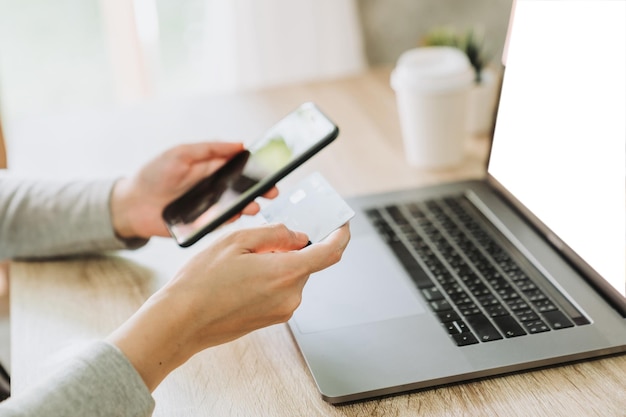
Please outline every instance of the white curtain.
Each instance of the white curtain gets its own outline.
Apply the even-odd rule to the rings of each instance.
[[[360,71],[366,66],[359,18],[355,0],[205,0],[205,11],[204,40],[202,54],[203,71],[208,89],[215,91],[235,91],[315,79],[340,76]]]

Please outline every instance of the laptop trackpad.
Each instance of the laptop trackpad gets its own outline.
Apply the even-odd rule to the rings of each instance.
[[[301,333],[308,333],[424,313],[425,309],[415,287],[400,264],[395,261],[393,255],[377,235],[353,236],[339,263],[325,270],[311,276],[304,289],[302,303],[292,317]]]

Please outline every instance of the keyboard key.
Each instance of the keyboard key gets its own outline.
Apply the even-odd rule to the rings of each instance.
[[[466,332],[467,333],[453,334],[452,337],[458,346],[464,346],[478,343],[478,341],[474,335],[472,333]]]
[[[477,335],[478,340],[485,342],[502,339],[502,337],[498,331],[493,325],[483,314],[478,314],[466,317],[467,322]]]
[[[557,330],[559,329],[573,327],[574,325],[567,317],[565,314],[558,310],[554,311],[547,312],[543,314],[544,319],[546,320],[552,329]]]
[[[450,310],[453,308],[452,307],[448,301],[444,299],[440,300],[438,300],[430,302],[430,305],[433,310],[433,311],[438,312],[443,311]]]
[[[557,310],[557,307],[550,300],[546,299],[534,302],[534,304],[537,309],[540,313],[543,313],[552,311]]]
[[[531,302],[534,302],[546,299],[546,297],[541,290],[537,289],[534,290],[528,291],[527,290],[526,295]]]
[[[459,306],[458,306],[461,313],[464,317],[475,315],[477,314],[481,314],[481,310],[474,304],[472,303],[470,304],[466,304]]]
[[[443,323],[454,321],[460,319],[459,315],[454,310],[450,310],[446,311],[437,312],[438,319]]]
[[[511,299],[506,301],[506,302],[510,309],[514,311],[515,312],[522,310],[527,310],[530,308],[526,302],[526,301],[520,298],[515,298],[517,299]]]
[[[509,314],[505,307],[501,304],[496,304],[485,307],[485,309],[489,316],[493,318],[498,316],[509,315]]]
[[[539,318],[537,314],[531,309],[527,308],[529,309],[519,310],[515,311],[515,314],[520,321],[523,322],[535,321]]]
[[[461,320],[445,323],[443,323],[444,327],[446,328],[449,334],[456,334],[469,332],[470,330],[465,323]]]
[[[428,287],[421,290],[421,291],[423,295],[427,301],[431,301],[440,300],[444,298],[444,297],[440,292],[438,287],[432,286],[433,287]]]
[[[461,292],[457,293],[451,293],[453,294],[448,293],[450,297],[454,304],[458,306],[463,305],[470,304],[472,303],[472,299],[464,292]]]
[[[465,294],[465,293],[462,287],[455,281],[453,283],[449,283],[444,285],[443,286],[444,291],[448,294]]]
[[[477,283],[468,285],[468,288],[473,295],[477,297],[486,296],[492,295],[491,294],[491,293],[487,286],[481,282]]]
[[[517,286],[520,290],[524,292],[536,290],[537,288],[535,284],[529,279],[524,279],[524,280],[516,282]]]
[[[500,291],[499,292],[500,297],[506,302],[507,301],[517,299],[519,298],[519,296],[515,291],[511,289],[511,290],[504,292],[502,290]]]
[[[441,324],[445,327],[449,334],[456,334],[461,333],[457,327],[455,326],[454,322],[451,322],[447,323],[443,323]]]
[[[403,215],[398,206],[387,206],[385,208],[397,224],[402,225],[408,224],[408,222],[405,216]]]
[[[453,284],[456,282],[453,276],[446,271],[442,268],[434,272],[435,278],[441,285],[448,285]]]
[[[544,323],[543,321],[539,320],[535,320],[533,321],[525,322],[524,325],[529,333],[534,334],[544,332],[546,332],[550,330],[549,326]]]
[[[454,322],[454,323],[461,333],[470,332],[470,330],[463,320],[458,320]]]
[[[585,317],[581,315],[577,315],[579,316],[574,316],[572,317],[573,321],[576,325],[583,325],[590,324],[590,321]]]
[[[504,316],[498,316],[493,318],[496,325],[504,335],[507,338],[515,337],[524,335],[528,334],[517,322],[512,316],[508,315]]]
[[[485,295],[477,297],[477,299],[481,305],[486,306],[499,304],[499,302],[495,296],[491,294],[487,294],[489,295]]]

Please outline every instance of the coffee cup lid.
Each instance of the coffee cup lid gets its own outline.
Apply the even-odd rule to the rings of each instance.
[[[458,48],[443,46],[413,48],[405,52],[400,56],[391,75],[391,85],[394,90],[405,89],[414,89],[422,91],[430,91],[434,92],[452,90],[466,87],[472,83],[475,76],[474,71],[466,55]]]

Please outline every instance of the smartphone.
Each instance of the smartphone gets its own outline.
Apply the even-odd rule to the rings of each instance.
[[[301,105],[278,122],[259,138],[245,146],[245,150],[237,154],[212,174],[202,180],[180,197],[168,205],[163,212],[163,218],[172,236],[181,247],[188,247],[239,213],[246,205],[273,187],[276,183],[330,143],[339,135],[339,129],[314,103],[308,102]]]

